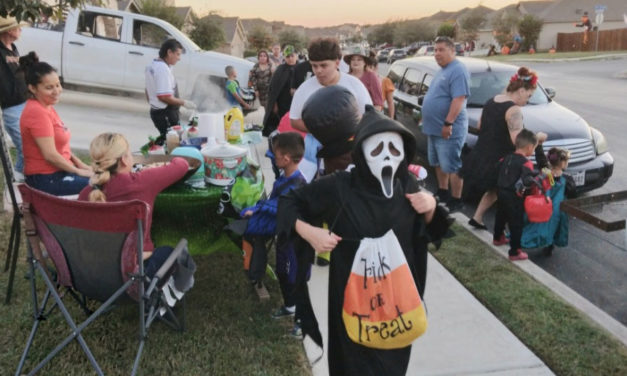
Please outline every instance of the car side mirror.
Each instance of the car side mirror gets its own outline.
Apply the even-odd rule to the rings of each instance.
[[[553,88],[544,88],[545,91],[549,98],[553,99],[556,95],[556,90]]]
[[[424,98],[425,96],[423,95],[419,95],[421,96],[418,96],[417,100],[417,104],[420,106],[424,105],[423,104]]]

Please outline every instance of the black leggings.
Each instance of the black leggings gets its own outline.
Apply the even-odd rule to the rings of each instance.
[[[504,234],[505,224],[508,224],[510,231],[510,246],[509,255],[516,255],[521,247],[521,239],[523,226],[524,210],[524,201],[522,197],[517,196],[515,192],[500,190],[498,193],[496,217],[495,216],[494,239],[498,239]]]
[[[174,106],[169,105],[164,109],[157,109],[151,108],[150,112],[150,116],[155,126],[160,134],[156,142],[158,145],[162,145],[165,141],[167,131],[169,127],[176,125],[180,125],[179,114],[179,106]]]

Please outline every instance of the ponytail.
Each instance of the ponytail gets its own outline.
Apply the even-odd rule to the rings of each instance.
[[[92,159],[92,168],[94,173],[88,182],[92,189],[87,199],[91,202],[106,202],[106,196],[103,190],[104,186],[108,183],[112,175],[116,175],[120,159],[125,155],[129,147],[128,143],[124,136],[118,133],[104,133],[97,136],[90,144],[90,155]]]

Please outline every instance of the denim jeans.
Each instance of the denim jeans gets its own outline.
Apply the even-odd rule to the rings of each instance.
[[[23,163],[22,140],[20,130],[20,118],[26,103],[22,103],[22,104],[2,109],[2,115],[4,126],[17,150],[17,157],[15,163],[15,171],[23,173]]]
[[[89,178],[80,176],[62,171],[61,171],[50,174],[45,174],[25,175],[25,182],[29,185],[34,188],[56,196],[77,195],[86,186],[88,185]]]
[[[150,257],[144,260],[144,274],[151,280],[162,265],[163,265],[174,249],[173,247],[169,246],[161,246],[154,249]]]

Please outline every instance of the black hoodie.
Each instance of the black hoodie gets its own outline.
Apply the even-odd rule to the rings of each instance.
[[[294,225],[297,219],[310,223],[326,222],[332,232],[343,238],[331,253],[329,280],[328,325],[329,329],[328,354],[330,375],[405,375],[412,346],[393,350],[380,350],[365,347],[351,341],[348,337],[342,319],[344,291],[356,252],[362,238],[379,238],[392,229],[400,243],[419,291],[422,296],[426,277],[427,245],[430,240],[437,240],[445,233],[448,226],[446,210],[438,208],[431,223],[426,227],[424,216],[416,213],[404,195],[419,190],[416,179],[407,172],[407,165],[415,154],[415,142],[412,136],[402,125],[374,111],[367,111],[360,123],[353,151],[355,167],[351,172],[342,171],[323,177],[304,187],[280,198],[277,229],[280,236],[295,236]],[[405,143],[405,160],[399,167],[395,175],[394,194],[390,199],[383,195],[378,180],[372,175],[361,150],[362,143],[369,136],[388,131],[399,132]],[[321,345],[319,330],[309,301],[305,279],[300,277],[297,283],[297,295],[306,300],[297,303],[297,316],[299,311],[298,304],[306,305],[300,317],[304,334],[309,335]],[[310,247],[298,247],[298,271],[304,271],[313,258]]]

